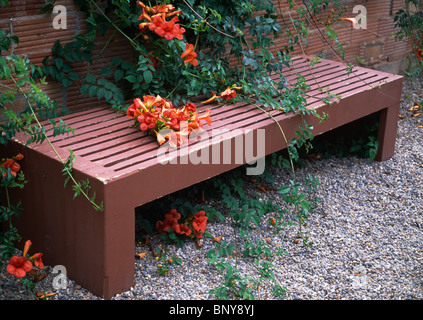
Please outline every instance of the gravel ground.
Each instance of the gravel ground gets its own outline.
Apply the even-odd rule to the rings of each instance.
[[[307,160],[307,167],[298,170],[297,175],[301,176],[310,173],[317,177],[321,184],[317,193],[324,200],[304,229],[313,243],[312,247],[304,246],[297,236],[298,226],[287,226],[283,238],[274,235],[266,223],[256,235],[285,250],[288,254],[274,259],[275,271],[278,282],[287,289],[283,299],[326,300],[421,300],[423,296],[423,160],[423,129],[418,126],[423,124],[423,116],[411,117],[411,112],[407,110],[414,102],[423,100],[421,87],[406,80],[404,85],[401,113],[405,117],[399,120],[399,132],[395,156],[389,160],[381,163],[351,156],[318,160]],[[165,248],[167,257],[177,255],[183,264],[171,264],[168,275],[160,276],[157,271],[159,262],[151,254],[150,247],[143,242],[137,244],[136,253],[148,252],[145,256],[136,260],[135,286],[128,291],[117,295],[113,299],[139,300],[148,299],[210,300],[216,298],[208,292],[222,283],[223,274],[207,261],[205,254],[214,245],[210,239],[201,239],[201,249],[196,243],[188,241],[183,248],[167,244],[158,237],[152,237],[150,244],[152,248]],[[66,289],[54,290],[52,284],[54,275],[49,275],[37,285],[36,291],[56,292],[50,299],[65,300],[93,300],[100,299],[69,279]],[[27,292],[22,282],[9,275],[4,264],[0,273],[0,299],[7,300],[33,299],[32,295]],[[231,224],[213,220],[208,225],[209,232],[215,236],[223,234],[223,240],[234,242],[234,231]],[[257,278],[257,272],[247,260],[240,258],[237,252],[233,258],[241,275]],[[263,282],[255,294],[259,299],[272,300],[269,283]],[[276,168],[272,169],[276,184],[290,178],[290,173]],[[257,192],[256,185],[250,182],[247,192]],[[213,201],[210,205],[218,209],[223,205]],[[268,196],[263,192],[263,200]],[[51,271],[51,267],[46,267],[46,271]]]

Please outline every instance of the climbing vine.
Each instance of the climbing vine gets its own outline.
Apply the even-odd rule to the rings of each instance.
[[[330,23],[319,16],[328,8],[335,8],[338,13],[344,10],[339,1],[317,0],[303,2],[291,0],[285,2],[265,0],[238,1],[210,0],[203,1],[185,0],[147,2],[120,0],[97,1],[91,0],[74,0],[85,16],[87,30],[66,44],[56,41],[49,55],[44,58],[41,66],[36,66],[27,59],[9,54],[1,57],[0,62],[2,66],[0,80],[11,80],[11,85],[2,85],[1,110],[6,118],[5,124],[0,125],[2,143],[7,144],[19,130],[29,134],[28,143],[49,143],[45,128],[38,119],[50,119],[55,135],[74,132],[62,121],[51,120],[71,111],[60,107],[39,88],[48,81],[58,81],[66,89],[75,83],[80,87],[74,108],[82,96],[102,101],[118,112],[132,112],[126,101],[160,96],[176,105],[186,105],[193,97],[212,98],[222,103],[247,102],[270,116],[269,110],[315,116],[324,121],[327,116],[306,108],[307,86],[304,78],[300,76],[291,84],[282,74],[290,65],[293,52],[300,52],[307,46],[308,28],[314,16],[324,30],[325,41],[343,56],[343,50]],[[276,161],[282,166],[292,170],[293,177],[288,184],[279,187],[278,192],[287,206],[282,208],[270,202],[263,203],[245,196],[239,180],[232,180],[228,185],[222,182],[217,185],[229,212],[229,217],[240,233],[244,248],[244,257],[249,259],[263,277],[274,282],[274,296],[281,296],[285,290],[274,275],[272,259],[282,254],[284,250],[272,248],[266,242],[253,240],[249,236],[252,225],[259,226],[266,213],[274,212],[271,224],[277,231],[283,230],[285,214],[290,210],[294,212],[304,244],[312,245],[301,228],[316,206],[317,200],[313,195],[319,183],[312,175],[301,181],[296,178],[294,164],[299,158],[298,149],[311,149],[312,127],[304,121],[304,125],[298,128],[296,137],[287,142],[283,128],[279,126],[281,137],[288,145],[288,158]],[[211,291],[219,298],[252,298],[252,285],[226,260],[232,244],[220,242],[207,255],[211,263],[224,273],[225,283]],[[126,39],[135,52],[135,60],[114,59],[97,74],[94,67],[116,36]],[[76,157],[71,151],[68,159],[61,159],[66,183],[72,180],[75,196],[82,195],[100,212],[103,205],[95,203],[95,195],[89,195],[89,181],[77,182],[72,175],[72,165]],[[7,53],[12,43],[18,44],[19,39],[1,30],[0,50]],[[25,98],[27,109],[19,115],[8,107],[19,93]],[[93,52],[97,49],[96,38],[109,37],[97,56]],[[76,62],[89,64],[89,72],[83,75],[75,66]],[[48,2],[41,12],[50,12],[53,8],[54,0]],[[220,214],[212,212],[208,215],[223,218]],[[332,14],[332,21],[340,17]],[[285,39],[282,45],[275,42]],[[328,91],[327,101],[332,97]]]

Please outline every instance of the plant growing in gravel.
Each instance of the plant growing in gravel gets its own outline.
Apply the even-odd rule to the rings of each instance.
[[[31,256],[28,256],[28,252],[32,244],[31,240],[27,240],[26,242],[21,256],[12,256],[6,268],[8,273],[14,276],[19,279],[21,279],[27,290],[33,294],[36,299],[45,299],[49,296],[54,295],[54,293],[35,292],[36,283],[44,279],[48,274],[40,274],[44,269],[44,265],[42,259],[42,253],[36,253]]]
[[[243,185],[243,178],[235,176],[227,184],[217,180],[215,184],[221,193],[222,201],[227,207],[230,221],[238,236],[235,243],[230,243],[225,241],[215,242],[214,247],[207,252],[209,262],[222,272],[225,281],[220,285],[209,292],[215,294],[217,298],[239,298],[250,299],[258,294],[263,283],[271,286],[274,297],[284,296],[285,289],[274,273],[274,259],[288,253],[282,247],[273,245],[266,239],[259,239],[260,235],[252,237],[254,230],[258,230],[267,224],[273,229],[274,233],[282,236],[281,240],[282,244],[284,240],[284,229],[287,225],[296,219],[299,229],[299,235],[303,240],[303,244],[309,247],[313,244],[304,233],[302,227],[319,203],[319,198],[315,197],[315,192],[319,182],[310,175],[304,178],[305,187],[295,183],[291,180],[289,185],[280,187],[277,193],[281,195],[286,207],[276,205],[274,200],[263,201],[246,196]],[[241,257],[257,271],[257,278],[244,278],[238,268],[237,259]],[[236,252],[241,247],[242,257]],[[270,223],[267,215],[271,214]]]
[[[3,259],[9,259],[14,254],[15,248],[15,242],[22,240],[17,229],[13,224],[12,219],[20,214],[22,209],[20,201],[16,204],[12,204],[9,195],[10,190],[14,188],[23,188],[26,181],[20,165],[18,161],[22,160],[24,156],[21,153],[11,158],[3,159],[0,168],[0,184],[4,191],[6,202],[6,204],[0,204],[0,217],[1,225],[5,225],[1,234],[0,241],[1,254]]]
[[[192,239],[196,240],[202,238],[206,231],[208,218],[204,210],[199,211],[193,215],[190,215],[181,220],[181,214],[175,209],[171,209],[165,216],[164,221],[160,220],[156,222],[156,229],[163,237],[175,242],[180,246],[183,245],[184,239]]]
[[[165,249],[157,248],[154,252],[155,259],[158,261],[157,270],[158,274],[162,276],[164,276],[168,274],[169,270],[169,266],[177,264],[180,265],[182,264],[182,260],[177,256],[173,254],[171,258],[168,258],[167,254]]]

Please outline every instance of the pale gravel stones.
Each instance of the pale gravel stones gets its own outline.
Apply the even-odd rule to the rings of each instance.
[[[310,173],[317,177],[322,184],[317,195],[325,200],[309,220],[305,230],[313,243],[310,249],[297,242],[297,228],[293,225],[286,228],[284,238],[273,235],[265,222],[255,236],[268,239],[273,244],[282,246],[289,254],[275,259],[277,280],[287,289],[285,299],[346,299],[354,300],[423,299],[423,129],[416,127],[423,117],[412,118],[407,110],[414,102],[423,100],[421,87],[413,90],[405,80],[401,112],[405,117],[399,120],[399,132],[395,157],[387,161],[380,163],[352,157],[307,161],[307,167],[298,171],[298,177]],[[134,300],[143,299],[215,299],[207,292],[222,283],[222,274],[207,262],[205,255],[213,244],[209,239],[202,239],[202,249],[193,242],[187,242],[182,249],[173,245],[165,246],[163,241],[156,237],[152,239],[152,246],[165,248],[167,256],[177,255],[183,261],[182,265],[171,265],[167,276],[158,276],[157,269],[159,263],[144,244],[139,243],[135,253],[149,251],[147,255],[136,261],[135,284],[133,288],[113,298]],[[33,299],[23,288],[22,282],[8,275],[4,265],[0,273],[0,299]],[[66,289],[60,289],[52,299],[68,300],[75,299],[99,299],[70,280]],[[224,234],[223,239],[229,242],[237,243],[233,226],[229,223],[214,221],[208,224],[209,232],[215,236]],[[233,260],[243,276],[257,277],[255,270],[247,260],[237,257],[235,252]],[[291,178],[290,173],[282,170],[273,169],[276,185]],[[273,299],[268,285],[265,281],[256,294],[262,299]],[[54,291],[51,286],[52,280],[50,275],[40,285],[46,291]],[[221,203],[212,203],[217,208],[222,207]],[[257,192],[252,183],[250,192]],[[263,194],[263,199],[267,199],[267,195]]]

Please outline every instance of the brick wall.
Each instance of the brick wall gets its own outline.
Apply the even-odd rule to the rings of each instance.
[[[355,17],[357,14],[352,13],[353,7],[357,5],[364,5],[367,10],[367,29],[354,30],[346,21],[332,26],[338,33],[340,41],[346,49],[346,61],[353,61],[356,55],[361,58],[366,66],[378,69],[382,69],[400,63],[410,53],[411,47],[407,41],[395,42],[391,35],[394,30],[393,18],[396,11],[404,4],[404,0],[343,0],[342,4],[348,6],[348,12],[345,16]],[[54,15],[48,14],[37,14],[45,2],[41,0],[12,0],[10,8],[0,8],[0,28],[4,29],[20,38],[20,43],[12,48],[12,53],[28,55],[33,63],[40,65],[43,58],[49,54],[54,43],[58,38],[63,44],[72,40],[73,36],[86,30],[84,18],[72,0],[57,0],[55,5],[64,5],[67,10],[67,29],[54,29],[52,24]],[[51,98],[57,100],[60,106],[66,106],[69,110],[85,109],[99,104],[96,98],[90,99],[78,96],[78,85],[73,85],[66,90],[57,83],[51,82],[43,88]],[[110,43],[104,54],[98,61],[91,72],[96,73],[114,57],[120,56],[125,59],[132,59],[133,51],[128,42],[117,33]],[[312,22],[310,30],[309,46],[303,49],[306,54],[323,54],[330,59],[339,59],[328,47],[322,39],[322,28],[317,28]],[[295,9],[290,11],[286,5],[286,0],[275,0],[275,4],[279,7],[281,14],[279,22],[285,27],[293,29],[289,17],[296,17]],[[108,34],[104,38],[98,39],[96,52],[99,53],[109,38]],[[78,72],[87,73],[89,66],[85,64],[80,64],[74,67]],[[20,110],[25,106],[23,99],[17,99],[13,109]],[[276,39],[277,46],[283,44],[283,39]],[[296,53],[301,54],[300,47]],[[298,4],[302,0],[297,0]]]
[[[55,5],[63,5],[66,9],[66,29],[54,29],[53,24],[54,14],[38,14],[38,12],[45,4],[45,0],[12,0],[9,8],[0,8],[0,28],[19,37],[19,44],[13,46],[11,52],[20,55],[27,55],[34,65],[42,65],[42,60],[50,54],[55,41],[59,39],[62,45],[73,40],[73,36],[86,31],[86,24],[84,16],[72,0],[57,0]],[[48,84],[43,86],[43,90],[62,107],[63,106],[72,111],[97,106],[100,102],[95,98],[91,99],[79,95],[79,84],[73,84],[66,90],[59,83],[49,80]],[[109,64],[114,57],[121,57],[128,60],[132,58],[134,53],[128,41],[116,33],[92,69],[91,73],[98,74],[103,67]],[[97,39],[93,57],[97,56],[110,38],[111,32],[103,37]],[[86,63],[76,63],[72,69],[83,77],[91,67]],[[13,109],[21,111],[24,107],[25,102],[22,97],[16,99]]]
[[[331,25],[337,32],[339,40],[346,50],[345,60],[349,62],[354,62],[356,56],[363,60],[364,65],[371,68],[380,69],[387,68],[394,63],[399,63],[411,53],[411,44],[407,41],[395,41],[391,34],[395,32],[394,25],[394,14],[402,7],[404,7],[404,0],[340,0],[341,4],[348,7],[348,11],[342,17],[356,17],[359,12],[353,13],[354,6],[360,5],[365,7],[367,16],[367,29],[353,29],[349,23],[344,21]],[[324,54],[327,58],[335,60],[339,58],[323,39],[322,35],[324,28],[317,28],[317,24],[310,20],[312,26],[309,31],[309,46],[303,50],[307,54]],[[295,17],[295,12],[286,10],[281,10],[282,16],[280,23],[289,26],[290,16]],[[397,68],[392,68],[392,71],[400,72],[401,70]],[[284,1],[275,0],[276,4]]]

